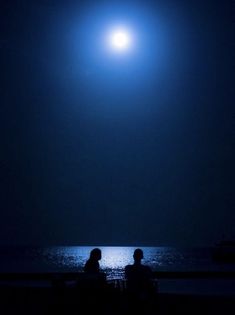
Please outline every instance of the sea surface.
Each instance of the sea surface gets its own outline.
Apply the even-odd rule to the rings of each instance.
[[[118,278],[120,282],[124,277],[124,269],[125,265],[133,263],[133,253],[136,247],[101,246],[96,245],[94,246],[64,246],[42,247],[0,247],[0,272],[78,272],[83,271],[83,267],[86,261],[89,257],[90,251],[95,247],[99,247],[102,251],[102,258],[100,262],[100,267],[106,274],[108,280],[112,281]],[[212,248],[186,248],[164,247],[141,247],[144,252],[143,264],[149,265],[153,271],[235,271],[235,264],[223,263],[216,263],[212,258]],[[182,294],[216,295],[231,296],[235,299],[235,279],[159,279],[158,284],[159,292],[165,293]],[[38,286],[40,283],[27,283],[22,284],[28,286]]]
[[[108,280],[116,278],[122,279],[124,275],[124,269],[125,265],[133,263],[133,254],[135,247],[102,246],[97,245],[93,246],[64,246],[42,247],[0,247],[0,272],[55,272],[82,271],[86,260],[88,259],[91,249],[98,246],[102,251],[102,258],[100,262],[100,267],[107,275]],[[164,247],[141,247],[144,252],[143,264],[147,264],[155,271],[228,271],[230,270],[235,271],[235,264],[221,263],[216,263],[212,258],[212,248],[186,248]]]

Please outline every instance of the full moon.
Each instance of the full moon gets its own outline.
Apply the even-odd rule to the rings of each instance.
[[[128,34],[124,32],[120,31],[118,32],[117,32],[112,35],[111,42],[114,47],[118,49],[125,49],[128,45],[129,41]]]
[[[110,32],[109,37],[109,44],[113,50],[121,52],[128,50],[130,47],[131,41],[131,37],[128,31],[127,31],[123,29],[117,29]]]

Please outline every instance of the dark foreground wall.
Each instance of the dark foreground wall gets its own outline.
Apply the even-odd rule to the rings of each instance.
[[[98,314],[129,314],[133,313],[128,300],[128,296],[112,287],[104,290],[95,290],[91,291],[87,290],[82,291],[77,288],[41,288],[37,287],[33,288],[17,287],[2,287],[0,290],[0,314],[26,314],[24,315],[33,314],[37,315],[48,314],[88,314],[91,312]],[[217,314],[222,315],[235,314],[235,297],[231,296],[206,296],[194,295],[164,294],[159,293],[156,297],[155,303],[150,308],[147,304],[145,309],[137,307],[134,313],[145,314],[206,314],[210,315]]]

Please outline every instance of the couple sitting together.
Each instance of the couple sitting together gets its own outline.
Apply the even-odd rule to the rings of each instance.
[[[156,286],[154,285],[153,278],[153,273],[150,267],[142,264],[141,262],[144,257],[142,248],[136,248],[133,255],[134,260],[133,264],[125,266],[125,279],[127,292],[131,295],[135,296],[143,300],[147,295],[151,295],[156,290]],[[84,272],[88,274],[100,274],[100,268],[99,261],[101,260],[102,256],[101,250],[98,248],[94,248],[90,253],[90,257],[86,262],[84,268]]]

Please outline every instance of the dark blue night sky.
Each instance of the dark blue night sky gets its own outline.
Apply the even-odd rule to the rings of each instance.
[[[1,142],[0,157],[1,181],[0,244],[81,245],[99,244],[104,245],[144,245],[203,246],[211,245],[222,237],[234,238],[234,159],[235,49],[235,9],[233,1],[182,0],[130,1],[21,0],[17,1],[0,1],[0,120]],[[107,51],[103,45],[102,36],[110,26],[120,21],[130,26],[135,33],[136,43],[132,50],[121,56]]]

